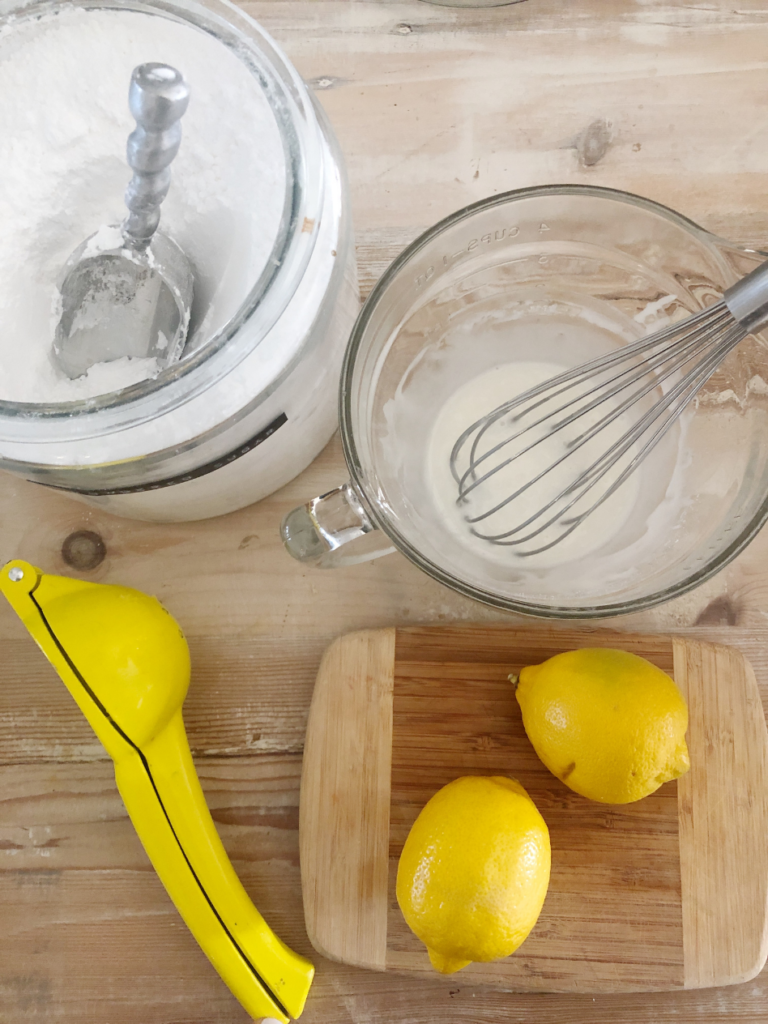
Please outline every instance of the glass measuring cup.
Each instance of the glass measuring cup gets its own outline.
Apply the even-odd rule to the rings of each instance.
[[[436,504],[428,482],[430,432],[440,408],[463,381],[508,360],[539,358],[573,366],[715,302],[726,288],[763,261],[765,254],[731,245],[658,204],[627,193],[580,186],[555,186],[514,191],[482,201],[450,216],[421,236],[396,259],[373,290],[356,324],[346,354],[340,394],[341,434],[351,482],[291,512],[283,523],[283,538],[293,557],[322,566],[348,564],[398,549],[430,575],[463,594],[504,608],[541,616],[583,618],[627,612],[662,602],[701,583],[741,551],[768,517],[768,448],[763,441],[768,424],[768,353],[760,336],[745,340],[706,384],[679,430],[643,464],[637,499],[627,520],[603,547],[576,558],[542,564],[500,557],[498,547],[471,548],[459,541]]]

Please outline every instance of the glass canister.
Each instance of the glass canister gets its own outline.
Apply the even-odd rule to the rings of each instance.
[[[282,145],[285,189],[274,243],[262,271],[238,306],[214,334],[156,377],[96,397],[60,402],[0,401],[0,468],[46,487],[57,488],[118,515],[154,521],[194,520],[222,514],[255,502],[283,485],[304,469],[326,444],[337,426],[336,394],[344,349],[359,306],[348,194],[340,154],[327,121],[298,74],[267,34],[249,17],[226,0],[96,0],[19,3],[0,1],[0,33],[9,38],[18,27],[72,10],[130,12],[165,19],[204,34],[234,55],[257,81],[273,115]],[[259,179],[253,176],[253,203],[260,202]]]

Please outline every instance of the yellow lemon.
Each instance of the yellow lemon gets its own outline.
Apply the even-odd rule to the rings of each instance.
[[[468,777],[458,778],[438,791],[426,804],[411,828],[398,863],[396,897],[408,925],[427,948],[432,965],[441,973],[450,974],[474,961],[487,962],[508,956],[520,946],[537,922],[548,888],[551,856],[548,828],[530,797],[517,781],[507,777]]]
[[[625,651],[606,649],[582,649],[559,654],[541,664],[522,669],[516,690],[526,733],[545,766],[575,792],[599,802],[619,804],[632,802],[647,796],[664,783],[685,773],[691,767],[685,737],[688,721],[687,705],[674,682],[667,674],[643,658]]]

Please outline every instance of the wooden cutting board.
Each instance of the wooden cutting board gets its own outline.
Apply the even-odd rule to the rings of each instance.
[[[389,629],[348,634],[335,641],[322,659],[310,712],[303,765],[300,817],[301,868],[306,925],[312,945],[325,957],[374,970],[434,974],[424,948],[405,924],[394,895],[397,864],[404,840],[421,807],[438,788],[462,774],[508,774],[522,782],[548,823],[553,847],[550,889],[537,925],[518,952],[501,962],[471,965],[445,981],[449,985],[480,983],[517,991],[606,992],[707,987],[743,982],[761,971],[768,949],[768,737],[762,704],[751,666],[737,650],[691,640],[597,631],[470,626]],[[544,768],[527,740],[508,674],[565,650],[588,646],[618,647],[638,653],[673,675],[689,703],[691,772],[636,804],[609,807],[577,796]]]

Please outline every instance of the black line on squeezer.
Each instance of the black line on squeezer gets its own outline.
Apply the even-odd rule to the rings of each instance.
[[[154,780],[146,758],[142,751],[126,734],[112,717],[75,665],[56,635],[39,604],[31,591],[30,596],[50,636],[71,670],[95,704],[114,728],[139,756],[169,826],[180,851],[185,860],[196,883],[209,906],[235,948],[253,974],[255,978],[281,1011],[290,1019],[291,1015],[246,955],[228,928],[205,890],[178,837]]]

